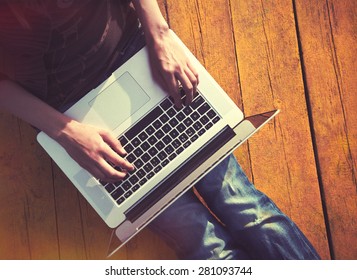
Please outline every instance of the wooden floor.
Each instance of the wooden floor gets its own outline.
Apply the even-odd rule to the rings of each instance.
[[[166,0],[159,3],[172,29],[177,33],[213,76],[247,115],[278,108],[282,111],[278,117],[236,151],[236,155],[244,168],[257,187],[272,197],[279,207],[293,219],[307,236],[324,259],[357,259],[357,198],[356,194],[357,122],[357,1],[343,0],[263,0],[259,1],[237,0]],[[36,142],[33,129],[19,120],[0,112],[0,259],[105,259],[111,232],[69,182]],[[144,230],[124,248],[114,255],[113,259],[174,259],[175,254],[148,230]]]

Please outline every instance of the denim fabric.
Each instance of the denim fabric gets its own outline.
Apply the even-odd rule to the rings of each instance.
[[[150,224],[151,229],[159,234],[177,253],[178,257],[185,259],[319,259],[318,255],[310,243],[294,223],[278,209],[276,205],[264,194],[258,190],[249,181],[233,155],[230,155],[195,185],[197,190],[207,204],[208,208],[218,217],[221,222],[217,220],[197,198],[192,191],[188,191],[167,209]]]

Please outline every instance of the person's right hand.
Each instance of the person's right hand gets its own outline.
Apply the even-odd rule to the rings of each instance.
[[[114,182],[122,180],[127,175],[128,171],[134,170],[134,166],[123,158],[126,154],[124,149],[118,140],[108,131],[95,127],[79,123],[75,121],[71,121],[60,133],[56,140],[61,144],[72,158],[82,167],[92,174],[96,178],[106,182]],[[120,168],[114,168],[110,163]]]

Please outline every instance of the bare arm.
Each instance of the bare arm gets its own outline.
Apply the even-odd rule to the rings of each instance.
[[[181,83],[186,93],[186,106],[192,101],[193,94],[196,90],[198,82],[198,74],[196,70],[193,66],[181,47],[174,39],[169,31],[169,27],[161,13],[157,1],[151,0],[132,0],[139,18],[143,26],[146,40],[150,55],[152,70],[155,78],[159,81],[175,100],[175,104],[177,107],[181,107],[181,101],[178,92],[179,83]]]
[[[101,129],[79,123],[61,113],[32,95],[14,82],[4,80],[0,82],[0,110],[5,110],[20,118],[43,131],[63,146],[74,160],[75,160],[84,168],[97,178],[110,182],[122,179],[127,174],[124,172],[120,172],[111,167],[106,161],[109,161],[126,169],[132,170],[133,166],[126,161],[120,156],[125,154],[124,150],[117,139],[108,132]]]

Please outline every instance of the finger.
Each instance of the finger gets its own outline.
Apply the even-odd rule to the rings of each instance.
[[[195,76],[191,73],[189,69],[188,69],[182,74],[177,76],[178,80],[180,81],[185,92],[185,105],[187,106],[192,102],[194,91],[195,93],[196,88],[195,83],[196,85],[196,80]],[[193,80],[194,84],[192,83],[191,79]]]
[[[127,153],[121,144],[119,140],[114,137],[110,132],[106,131],[101,131],[100,134],[104,142],[106,142],[114,151],[123,156],[125,156]]]
[[[104,174],[104,178],[102,180],[106,182],[114,182],[122,180],[127,176],[127,171],[118,169],[116,169],[107,162],[106,160],[102,159],[96,163],[97,168]]]
[[[199,82],[199,76],[198,72],[194,66],[193,67],[192,63],[188,62],[187,65],[190,70],[195,77],[196,83],[196,87],[198,86]]]
[[[162,72],[161,77],[162,75],[162,80],[164,83],[166,87],[168,92],[173,99],[174,101],[174,103],[177,108],[181,108],[182,106],[181,95],[180,97],[179,90],[179,83],[173,74],[169,73],[165,73],[164,75]]]
[[[103,153],[103,157],[106,158],[104,159],[110,162],[114,165],[126,170],[132,171],[135,169],[134,165],[133,165],[124,159],[116,153],[108,146],[107,145],[107,149],[105,146]]]
[[[85,169],[94,177],[104,182],[106,182],[105,180],[106,176],[105,175],[96,165],[97,164],[93,164],[89,166],[83,165],[81,166]]]

